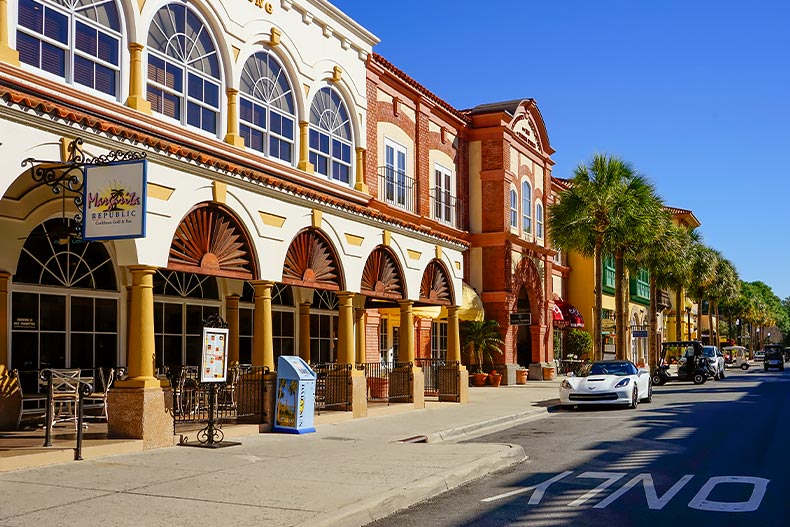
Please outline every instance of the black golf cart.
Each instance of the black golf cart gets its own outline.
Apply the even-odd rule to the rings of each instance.
[[[654,385],[662,385],[671,381],[690,381],[696,384],[703,384],[715,374],[710,368],[704,356],[702,343],[698,341],[671,341],[662,343],[661,359],[659,365],[653,373],[651,378]],[[677,373],[673,375],[669,371],[670,363],[677,364]]]

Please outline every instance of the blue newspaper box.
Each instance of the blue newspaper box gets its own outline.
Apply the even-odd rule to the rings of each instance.
[[[277,370],[277,388],[276,397],[274,431],[300,434],[304,433],[315,432],[314,423],[314,417],[316,382],[316,374],[303,359],[297,356],[279,356]]]

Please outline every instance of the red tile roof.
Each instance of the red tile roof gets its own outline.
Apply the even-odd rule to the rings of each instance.
[[[305,186],[289,182],[283,179],[261,171],[252,169],[205,152],[178,144],[170,140],[134,129],[124,123],[114,122],[108,117],[95,115],[79,109],[70,107],[65,102],[48,100],[4,85],[6,79],[0,79],[0,97],[5,101],[22,106],[108,134],[143,144],[150,148],[185,158],[240,177],[249,179],[286,192],[323,202],[343,210],[456,244],[469,247],[469,243],[461,239],[438,232],[429,228],[405,221],[369,208],[322,193]]]
[[[397,67],[380,55],[373,53],[369,56],[371,61],[376,63],[388,71],[431,101],[439,106],[452,115],[459,119],[465,124],[469,122],[469,117],[463,112],[456,109]]]

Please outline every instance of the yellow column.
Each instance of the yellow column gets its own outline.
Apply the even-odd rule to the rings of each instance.
[[[17,51],[9,46],[9,37],[8,5],[7,0],[0,0],[0,61],[17,66],[19,65],[19,55]]]
[[[160,386],[159,380],[154,377],[155,355],[154,321],[153,276],[158,268],[144,265],[133,265],[128,267],[132,275],[131,299],[129,323],[127,330],[128,340],[128,381],[115,383],[117,387],[142,387],[147,388]]]
[[[299,355],[305,362],[310,363],[310,340],[311,336],[310,329],[310,313],[311,303],[301,303],[299,306]]]
[[[145,47],[141,44],[133,42],[129,44],[131,63],[129,82],[129,95],[125,104],[129,107],[149,115],[152,113],[150,102],[145,99],[143,88],[142,59],[142,52]]]
[[[363,308],[356,308],[355,313],[356,357],[356,364],[364,364],[366,361],[366,316],[365,318],[366,310]]]
[[[356,179],[354,187],[357,190],[368,194],[369,189],[364,180],[366,151],[364,148],[356,148]]]
[[[9,286],[11,274],[2,270],[0,273],[0,373],[2,373],[2,366],[8,367],[10,362],[8,346],[9,336],[9,323],[8,302]]]
[[[239,295],[230,295],[226,297],[226,319],[229,331],[228,339],[228,365],[238,364],[239,360],[239,330],[240,326],[239,315]]]
[[[268,366],[271,371],[275,371],[273,343],[272,312],[272,289],[275,282],[267,281],[252,281],[251,284],[255,289],[254,300],[255,307],[254,318],[253,341],[253,365],[258,366]]]
[[[459,329],[458,306],[450,306],[447,308],[448,316],[447,352],[447,362],[456,361],[460,362],[461,358]]]
[[[242,148],[245,146],[244,140],[239,134],[238,94],[238,90],[229,87],[226,92],[227,94],[227,133],[224,139],[226,143]]]
[[[309,122],[305,121],[301,121],[299,124],[300,130],[300,159],[297,168],[310,174],[314,173],[314,167],[309,160]]]
[[[415,347],[413,313],[412,309],[413,305],[413,301],[400,301],[400,345],[398,353],[398,360],[402,362],[414,362],[415,356]]]
[[[354,294],[349,292],[339,292],[337,295],[339,302],[338,339],[337,344],[338,348],[337,357],[337,362],[341,364],[353,364],[355,356],[354,352],[353,313],[353,298]]]

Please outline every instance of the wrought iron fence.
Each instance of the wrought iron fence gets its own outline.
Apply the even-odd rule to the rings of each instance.
[[[427,397],[438,397],[439,393],[439,373],[440,367],[446,364],[446,359],[428,358],[415,358],[415,366],[419,367],[422,369],[424,376],[424,395]]]
[[[363,365],[366,377],[367,391],[367,397],[369,401],[406,402],[413,400],[412,392],[413,366],[412,362],[370,362]]]
[[[460,402],[460,362],[456,361],[451,361],[439,366],[437,370],[437,381],[438,397],[440,401],[456,402]]]
[[[231,421],[255,423],[265,422],[265,376],[269,371],[267,366],[241,366],[228,368],[227,382],[217,384],[214,404],[215,418],[219,423]],[[208,422],[209,406],[210,388],[208,383],[201,383],[198,368],[191,366],[171,366],[164,369],[166,377],[170,381],[173,393],[173,408],[174,434],[179,424]]]
[[[578,373],[579,369],[585,364],[585,361],[579,360],[563,360],[555,359],[556,367],[558,375],[569,375]]]
[[[310,364],[317,376],[316,383],[316,390],[315,409],[318,414],[323,410],[330,410],[351,411],[351,376],[352,364],[325,363]]]

